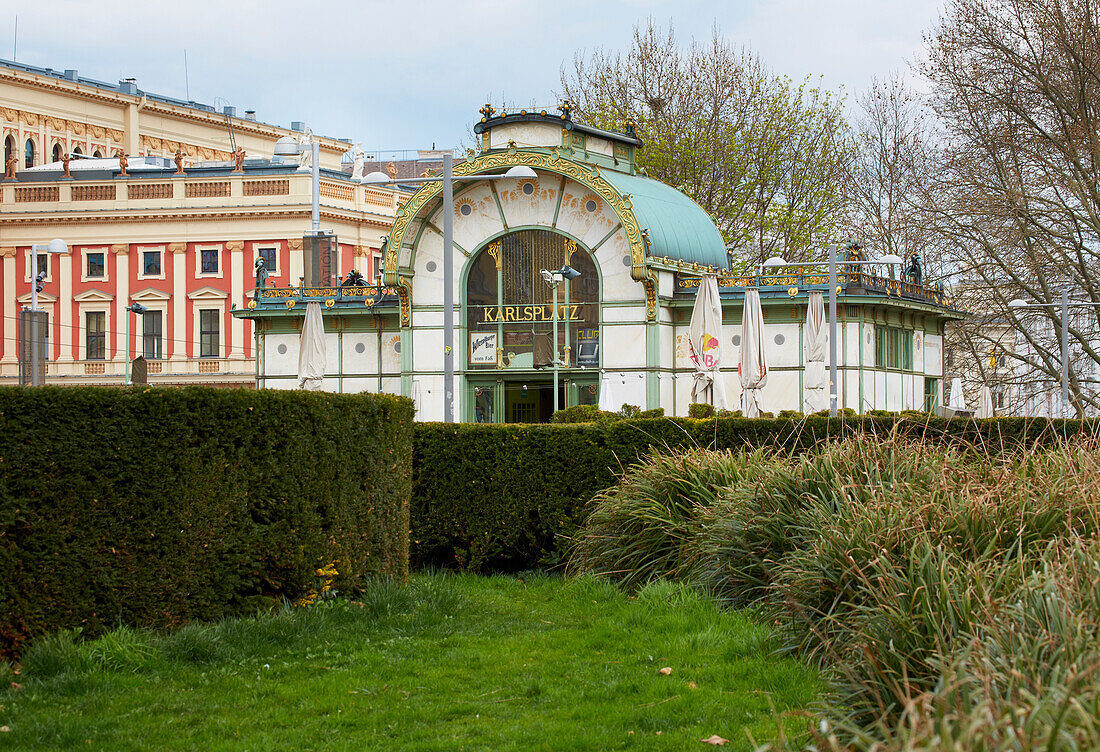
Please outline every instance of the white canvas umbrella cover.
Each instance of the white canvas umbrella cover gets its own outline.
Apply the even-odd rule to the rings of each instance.
[[[612,412],[616,412],[620,409],[621,405],[615,405],[615,398],[612,389],[611,380],[605,372],[601,378],[597,408],[601,411]]]
[[[298,382],[300,389],[319,391],[322,387],[324,373],[327,367],[327,356],[323,320],[319,303],[310,301],[307,305],[301,333],[299,349]]]
[[[994,411],[991,391],[987,385],[983,385],[979,398],[978,404],[975,413],[975,418],[989,418],[994,417]]]
[[[805,335],[805,368],[804,372],[805,408],[807,412],[817,412],[827,408],[826,387],[827,383],[825,357],[826,339],[824,302],[822,293],[816,291],[809,294]]]
[[[948,407],[954,410],[966,410],[966,406],[961,377],[955,377],[952,381]]]
[[[722,313],[716,275],[704,275],[700,282],[689,326],[689,340],[690,356],[695,366],[692,402],[711,404],[717,410],[729,409],[720,370],[721,358]]]
[[[742,322],[740,362],[738,369],[742,386],[742,409],[745,417],[759,417],[764,410],[761,404],[761,391],[767,381],[767,370],[763,339],[763,320],[758,291],[754,289],[746,290]]]

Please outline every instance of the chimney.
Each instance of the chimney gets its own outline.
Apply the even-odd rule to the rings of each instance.
[[[75,82],[78,78],[78,71],[75,69],[65,69],[64,74],[64,79]]]
[[[245,119],[252,121],[256,120],[256,110],[245,110]]]
[[[223,115],[230,117],[236,117],[236,106],[223,106]]]
[[[137,95],[136,78],[126,78],[119,81],[119,90],[123,93],[133,95]]]
[[[292,121],[291,124],[290,129],[295,132],[305,132],[305,123],[302,121]]]

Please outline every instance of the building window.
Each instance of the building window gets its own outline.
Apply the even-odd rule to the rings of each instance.
[[[52,161],[55,163],[61,161],[62,157],[62,148],[59,143],[54,145],[52,156]]]
[[[163,323],[163,311],[148,310],[143,316],[143,354],[146,359],[161,359],[163,355],[162,345]]]
[[[147,250],[143,252],[143,276],[151,276],[158,277],[162,275],[162,252],[159,250]]]
[[[200,335],[200,357],[220,357],[220,331],[221,309],[211,309],[199,311]]]
[[[257,248],[257,256],[264,258],[266,269],[270,275],[274,275],[278,274],[278,249],[274,247]]]
[[[27,139],[25,146],[25,168],[30,168],[34,166],[35,154],[35,148],[33,140]]]
[[[875,326],[875,364],[878,369],[913,370],[913,331],[894,327]]]
[[[100,150],[96,149],[93,153],[93,157],[97,159],[102,158],[102,154],[101,154]]]
[[[49,254],[40,252],[37,256],[37,274],[41,274],[48,277],[49,261]]]
[[[924,412],[935,412],[936,408],[940,405],[939,395],[940,387],[940,379],[936,378],[925,377],[924,382]]]
[[[76,146],[73,150],[73,154],[78,155],[83,155],[83,152],[81,147],[80,146]]]
[[[86,345],[86,360],[104,360],[106,353],[105,312],[86,312],[85,317]]]
[[[92,253],[88,253],[86,257],[86,277],[91,278],[100,278],[104,277],[105,269],[105,254],[101,252],[96,252]]]
[[[15,142],[12,136],[8,135],[5,139],[4,144],[4,164],[7,165],[7,160],[11,157],[15,150]]]
[[[200,259],[200,266],[199,273],[205,275],[215,275],[219,273],[219,249],[202,249],[199,251]]]

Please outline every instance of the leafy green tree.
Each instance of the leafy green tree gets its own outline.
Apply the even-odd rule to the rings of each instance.
[[[604,50],[576,54],[571,70],[562,69],[562,94],[576,105],[579,120],[600,127],[618,129],[631,120],[645,145],[637,161],[648,175],[678,187],[711,214],[726,239],[733,266],[755,264],[779,253],[793,260],[810,257],[824,244],[833,240],[840,221],[845,172],[853,151],[841,97],[811,85],[808,79],[797,84],[770,71],[755,54],[729,44],[715,28],[709,41],[680,46],[671,27],[666,32],[651,22],[635,27],[632,47],[623,53]]]

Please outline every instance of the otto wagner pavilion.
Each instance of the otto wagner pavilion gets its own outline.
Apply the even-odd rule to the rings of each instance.
[[[454,166],[454,176],[499,175],[515,165],[530,167],[538,177],[455,182],[453,207],[455,332],[455,419],[482,422],[548,421],[553,407],[553,352],[560,356],[559,405],[597,404],[603,387],[615,404],[664,409],[668,415],[687,415],[694,372],[687,345],[687,331],[700,274],[718,274],[723,313],[722,373],[731,402],[739,403],[741,391],[737,368],[745,287],[759,287],[763,311],[768,378],[763,401],[768,411],[803,410],[804,329],[809,291],[828,291],[825,272],[741,277],[728,272],[725,244],[712,219],[685,194],[638,171],[634,153],[643,146],[630,127],[622,134],[573,123],[570,110],[497,114],[487,105],[476,128],[481,151]],[[400,208],[383,250],[383,286],[340,285],[336,278],[307,280],[298,287],[264,287],[237,316],[256,320],[259,388],[297,388],[299,338],[307,302],[321,303],[328,363],[323,389],[340,392],[385,391],[413,397],[420,421],[444,419],[444,350],[442,181],[425,182]],[[942,290],[870,273],[867,266],[841,267],[839,307],[839,407],[866,410],[931,409],[941,401],[944,322],[960,316],[946,306]],[[567,265],[581,274],[558,285],[558,342],[551,343],[554,292],[540,272]]]

